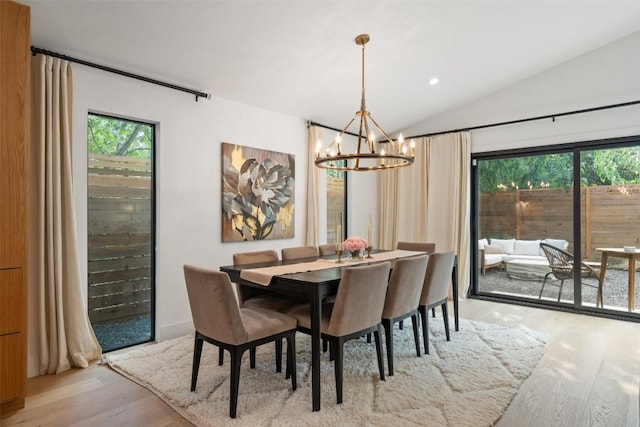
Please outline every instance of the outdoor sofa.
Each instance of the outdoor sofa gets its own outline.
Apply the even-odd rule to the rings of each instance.
[[[491,238],[492,239],[483,238],[478,241],[479,256],[482,275],[486,275],[486,270],[493,267],[497,267],[506,271],[510,277],[522,279],[542,279],[550,270],[549,265],[546,257],[540,248],[540,243],[543,242],[554,246],[564,250],[568,249],[568,241],[560,239],[526,240]]]

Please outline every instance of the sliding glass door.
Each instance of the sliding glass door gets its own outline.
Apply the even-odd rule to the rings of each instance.
[[[630,289],[630,284],[640,282],[640,276],[634,267],[630,268],[631,250],[627,255],[623,249],[640,248],[640,144],[622,147],[593,149],[581,151],[580,156],[581,187],[580,192],[582,256],[591,272],[594,267],[600,277],[603,252],[607,253],[607,263],[603,277],[603,301],[605,309],[624,312],[640,310],[640,289]],[[582,295],[582,304],[591,304],[593,299],[590,292]],[[597,279],[590,278],[589,284],[597,284]],[[622,253],[614,249],[622,249]]]
[[[477,249],[473,282],[473,293],[481,296],[582,310],[615,313],[626,316],[637,316],[640,312],[638,289],[632,289],[635,282],[640,282],[639,274],[630,261],[631,255],[615,251],[640,246],[640,137],[621,140],[562,145],[549,148],[474,155],[474,210],[473,227]],[[602,274],[601,261],[604,252],[608,254],[607,270]]]

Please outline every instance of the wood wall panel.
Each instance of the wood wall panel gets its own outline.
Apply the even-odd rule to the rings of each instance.
[[[26,364],[27,298],[27,226],[28,204],[30,125],[30,8],[11,1],[1,0],[0,5],[0,91],[0,412],[4,414],[24,407],[27,375]]]

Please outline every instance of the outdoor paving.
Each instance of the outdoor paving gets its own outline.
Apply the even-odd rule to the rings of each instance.
[[[525,280],[510,278],[505,271],[494,268],[487,271],[486,276],[478,275],[478,289],[482,292],[488,292],[505,293],[531,297],[538,299],[543,279]],[[628,303],[628,270],[608,268],[603,288],[605,308],[627,311]],[[583,304],[590,305],[595,305],[596,295],[596,289],[585,285],[588,284],[597,286],[597,279],[587,278],[583,280],[582,294]],[[565,280],[562,292],[561,301],[572,302],[574,297],[573,280]],[[542,295],[542,299],[557,300],[559,287],[546,284]],[[635,307],[637,312],[640,305],[640,272],[636,271]],[[559,281],[550,283],[560,284]]]

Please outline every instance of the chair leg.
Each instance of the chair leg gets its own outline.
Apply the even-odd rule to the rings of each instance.
[[[256,363],[256,347],[254,347],[250,349],[250,367],[251,369],[255,369]]]
[[[369,345],[371,342],[371,333],[368,333],[366,336],[366,341]]]
[[[428,315],[427,311],[426,306],[420,306],[419,311],[421,319],[423,334],[424,350],[427,355],[429,354],[429,342],[428,319]]]
[[[282,369],[282,351],[283,343],[282,339],[279,339],[275,341],[275,346],[276,368],[276,372],[280,373]]]
[[[436,316],[435,306],[434,308],[433,306],[432,311],[432,317],[435,318]]]
[[[201,356],[203,345],[203,340],[196,337],[194,344],[194,349],[192,370],[191,391],[195,391],[198,375]],[[220,349],[221,353],[223,351],[221,347]]]
[[[446,340],[450,342],[450,331],[449,327],[448,310],[448,306],[446,300],[442,305],[442,309],[444,320],[445,329],[446,335]]]
[[[224,349],[221,347],[219,347],[219,352],[218,365],[221,366],[223,365],[224,361]]]
[[[322,349],[323,353],[326,353],[328,350],[328,343],[326,339],[322,339]]]
[[[560,302],[561,298],[561,296],[564,280],[561,280],[560,284],[558,297],[557,301]]]
[[[377,357],[379,370],[380,380],[385,381],[384,367],[383,352],[382,353],[381,337],[382,333],[380,324],[378,324],[377,329],[374,333],[376,348]]]
[[[292,386],[292,390],[296,391],[297,387],[297,372],[296,361],[295,338],[295,333],[291,333],[293,334],[287,336],[287,374],[286,379],[291,375]]]
[[[539,299],[541,299],[543,292],[547,279],[551,273],[547,273],[544,278],[543,281],[539,295]]]
[[[343,403],[343,350],[344,342],[341,338],[337,338],[332,341],[332,345],[334,352],[334,369],[335,373],[336,393],[336,398],[337,404]]]
[[[599,281],[598,289],[597,293],[596,304],[597,307],[598,298],[600,303],[600,308],[604,308],[603,297],[603,287],[602,282]]]
[[[415,314],[411,316],[413,327],[413,331],[417,357],[421,357],[420,345],[419,340],[419,329],[417,315]]]
[[[399,323],[399,330],[403,330],[403,320],[400,320]]]
[[[382,323],[384,328],[386,347],[388,368],[388,376],[394,376],[393,355],[393,325],[390,319],[382,319]]]
[[[240,369],[241,363],[242,353],[243,352],[236,348],[231,351],[231,367],[230,390],[230,418],[236,418],[238,395],[239,389]],[[255,346],[254,348],[251,350],[255,350]]]

